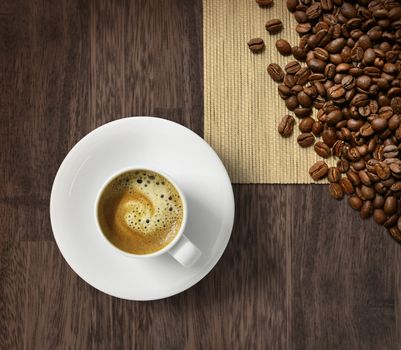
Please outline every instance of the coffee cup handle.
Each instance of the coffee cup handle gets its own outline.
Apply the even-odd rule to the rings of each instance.
[[[179,263],[188,268],[194,265],[195,263],[200,257],[202,253],[184,234],[177,243],[168,251],[170,255],[176,259]]]

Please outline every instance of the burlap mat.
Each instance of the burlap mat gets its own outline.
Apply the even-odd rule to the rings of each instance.
[[[205,111],[204,121],[205,138],[221,157],[227,168],[233,182],[238,183],[313,183],[308,172],[310,166],[319,159],[312,147],[307,149],[300,148],[295,139],[299,133],[297,125],[293,136],[288,139],[281,138],[277,131],[278,122],[288,112],[277,92],[277,84],[272,81],[266,72],[267,64],[275,62],[283,67],[292,57],[283,57],[276,52],[275,43],[278,38],[285,38],[292,44],[297,44],[299,39],[295,31],[296,22],[286,8],[284,0],[276,0],[274,7],[261,9],[254,0],[203,0],[204,73]],[[248,40],[254,37],[262,37],[267,45],[264,53],[257,55],[251,53],[247,46]],[[271,35],[263,28],[266,21],[275,18],[281,19],[285,29],[277,35]]]

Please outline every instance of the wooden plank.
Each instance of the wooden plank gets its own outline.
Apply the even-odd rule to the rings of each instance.
[[[202,305],[190,313],[197,315],[195,323],[195,338],[200,344],[200,348],[243,349],[287,349],[287,327],[288,307],[286,289],[286,244],[288,228],[288,220],[285,206],[286,196],[286,188],[273,186],[235,185],[236,209],[236,223],[230,243],[221,261],[209,276],[195,288],[199,293],[199,298],[192,306]]]
[[[127,115],[151,115],[162,116],[185,125],[201,135],[203,134],[203,116],[202,41],[202,12],[201,1],[189,1],[173,0],[169,1],[149,0],[128,2],[125,14],[125,106]]]
[[[25,319],[26,324],[25,335],[25,345],[27,349],[35,348],[52,349],[61,348],[84,349],[88,348],[105,349],[116,348],[114,344],[115,338],[111,305],[113,298],[94,289],[78,277],[68,266],[61,256],[54,242],[30,242],[26,243],[28,251],[27,271]]]
[[[292,314],[292,343],[294,348],[321,349],[397,349],[397,337],[395,325],[395,296],[394,282],[395,274],[400,272],[400,266],[394,265],[395,251],[394,241],[388,237],[384,229],[377,226],[372,220],[362,221],[357,214],[343,202],[337,202],[329,197],[326,186],[300,186],[291,188],[286,206],[292,208],[291,254],[292,258],[291,270],[292,284],[291,292]]]
[[[25,245],[17,242],[7,241],[0,241],[0,349],[13,349],[15,348],[22,349],[24,345],[24,341],[25,327],[27,323],[26,317],[26,311],[27,301],[26,296],[27,270],[27,252]]]
[[[126,115],[125,110],[125,90],[124,81],[125,69],[124,46],[124,19],[125,1],[91,0],[91,13],[90,17],[91,25],[91,40],[90,44],[91,50],[91,95],[90,102],[92,127],[96,127],[112,120],[120,118]]]
[[[6,51],[5,68],[7,89],[2,90],[1,118],[2,122],[1,130],[3,149],[0,161],[2,176],[7,181],[0,189],[0,201],[12,205],[32,205],[30,212],[34,211],[34,207],[48,202],[53,179],[59,165],[66,153],[89,129],[88,119],[89,65],[88,25],[86,21],[89,16],[89,9],[81,1],[66,1],[54,3],[30,2],[20,7],[10,23],[9,30],[10,51]],[[31,218],[37,223],[47,221],[46,229],[26,232],[20,239],[53,239],[48,222],[48,211],[42,208],[41,213]]]
[[[397,339],[397,343],[398,347],[401,347],[401,249],[399,245],[395,244],[393,249],[395,250],[395,258],[392,264],[394,266],[395,274],[394,288],[395,294],[395,327]]]

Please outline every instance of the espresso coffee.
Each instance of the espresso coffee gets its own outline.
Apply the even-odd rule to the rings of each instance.
[[[97,210],[98,220],[102,231],[106,238],[116,247],[126,252],[140,255],[153,253],[167,246],[179,232],[183,222],[184,211],[182,199],[174,185],[163,176],[155,172],[147,170],[136,170],[123,173],[112,180],[101,193]]]

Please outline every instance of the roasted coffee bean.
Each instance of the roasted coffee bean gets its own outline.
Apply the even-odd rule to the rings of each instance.
[[[306,62],[311,71],[317,73],[323,73],[326,66],[326,63],[323,61],[319,59],[314,58]]]
[[[287,115],[283,117],[278,126],[278,132],[284,137],[288,137],[292,135],[294,127],[295,121],[294,117],[290,116],[291,115]]]
[[[284,99],[284,100],[292,95],[293,95],[293,93],[291,89],[287,86],[283,84],[282,84],[278,86],[278,92],[281,98]]]
[[[389,178],[391,174],[391,173],[390,169],[388,165],[382,162],[378,163],[374,166],[374,168],[375,172],[378,176],[380,179],[385,180]]]
[[[401,173],[401,163],[397,162],[398,163],[393,163],[389,164],[390,171],[394,174],[396,175],[400,175]]]
[[[267,71],[271,78],[276,82],[282,82],[284,78],[284,72],[280,66],[277,64],[273,63],[268,65]]]
[[[340,64],[336,66],[336,73],[343,73],[343,74],[348,72],[353,66],[347,63],[340,63]]]
[[[341,9],[341,13],[344,17],[349,19],[357,16],[357,11],[355,7],[351,4],[346,2],[342,3],[342,1],[338,4],[342,4]]]
[[[389,179],[381,181],[381,183],[388,188],[395,184],[396,181],[395,178],[391,177]]]
[[[394,183],[390,186],[390,190],[393,192],[397,192],[401,191],[401,181],[398,181]]]
[[[348,202],[351,208],[355,210],[360,210],[363,204],[363,202],[359,197],[354,195],[349,197]]]
[[[286,74],[283,81],[286,86],[290,88],[293,88],[296,84],[296,82],[295,75],[290,74]]]
[[[344,87],[341,85],[334,85],[334,86],[328,89],[328,94],[329,98],[333,100],[337,100],[341,98],[345,95],[346,91]]]
[[[393,21],[397,21],[401,19],[401,6],[400,6],[396,4],[392,3],[392,7],[389,6],[390,9],[388,13],[388,18]]]
[[[334,144],[332,148],[332,152],[334,156],[338,157],[342,157],[345,154],[346,150],[345,142],[341,140],[337,140]]]
[[[344,193],[348,194],[352,194],[354,191],[354,187],[352,183],[347,177],[344,177],[339,180],[339,184],[340,184],[344,192]]]
[[[268,7],[273,5],[274,1],[272,0],[256,0],[257,4],[262,7]]]
[[[383,67],[383,72],[391,75],[395,75],[398,74],[399,70],[398,66],[396,64],[390,63],[385,63]]]
[[[340,122],[343,118],[343,114],[341,110],[337,109],[336,109],[332,111],[327,115],[327,121],[328,125],[333,125],[333,126]]]
[[[324,127],[323,123],[319,121],[315,121],[312,127],[312,133],[316,136],[320,136],[320,135],[322,132]]]
[[[372,184],[371,180],[368,174],[365,170],[360,170],[358,173],[358,175],[362,183],[367,186],[371,186]]]
[[[353,162],[358,161],[360,159],[360,155],[359,151],[357,147],[353,147],[349,149],[347,155],[348,159]]]
[[[366,163],[364,159],[363,158],[357,161],[352,163],[352,168],[353,170],[358,172],[362,170],[366,167]],[[359,147],[358,148],[359,150]]]
[[[342,127],[340,131],[341,132],[342,140],[346,140],[346,141],[350,140],[352,135],[350,130],[345,127]]]
[[[378,194],[376,194],[375,199],[374,197],[373,204],[375,209],[380,209],[384,207],[385,199],[382,195]]]
[[[378,183],[375,183],[374,187],[377,193],[385,195],[384,194],[388,191],[386,186],[381,182],[376,182]]]
[[[400,95],[401,93],[401,87],[391,87],[387,93],[387,96],[393,100],[394,97]],[[399,105],[398,108],[396,104],[394,104],[394,107],[392,107],[395,112],[396,109],[398,114],[400,110],[401,109]]]
[[[361,199],[370,200],[374,199],[376,193],[373,187],[365,186],[367,185],[362,185],[361,190],[361,191],[363,198]]]
[[[306,13],[308,20],[312,20],[317,19],[320,15],[322,11],[320,3],[315,3],[313,4],[307,8]]]
[[[389,119],[393,116],[394,112],[393,113],[393,108],[389,106],[382,106],[379,111],[379,115],[380,117],[388,120]]]
[[[294,95],[289,97],[285,100],[286,107],[291,111],[295,110],[299,105],[299,103],[297,98],[298,97]]]
[[[304,118],[308,117],[312,114],[312,110],[311,108],[307,108],[301,107],[303,108],[296,108],[294,111],[295,115],[299,118]]]
[[[355,172],[350,170],[346,173],[347,177],[351,182],[354,186],[359,186],[361,183],[361,181],[358,174]]]
[[[297,96],[299,102],[302,107],[304,107],[308,108],[312,107],[313,103],[313,102],[310,96],[308,95],[303,91],[301,91]]]
[[[289,74],[295,74],[301,69],[301,65],[296,61],[290,61],[285,67],[285,71]]]
[[[371,112],[369,105],[361,107],[360,108],[359,106],[358,111],[360,115],[361,116],[366,118],[370,116]],[[372,131],[372,135],[374,133],[373,129]],[[365,136],[364,134],[363,136]],[[369,126],[370,128],[370,125]]]
[[[309,169],[309,173],[313,180],[316,181],[317,181],[323,178],[327,175],[328,171],[328,167],[326,163],[323,161],[318,161]]]
[[[297,0],[287,0],[287,7],[290,12],[295,12],[299,3],[299,1]]]
[[[313,72],[309,75],[308,80],[308,81],[312,83],[316,82],[325,81],[326,79],[326,78],[323,73],[313,73]]]
[[[315,87],[313,86],[308,86],[304,88],[305,95],[306,93],[311,99],[316,98],[317,94],[317,91]]]
[[[391,107],[396,114],[401,114],[401,97],[395,97],[391,99]]]
[[[374,131],[382,131],[386,129],[388,125],[388,121],[386,119],[382,118],[375,118],[371,123],[371,125]]]
[[[298,46],[294,46],[293,48],[292,46],[292,54],[294,57],[296,59],[300,61],[305,61],[306,57],[306,53],[303,49]]]
[[[381,162],[375,159],[371,159],[367,161],[366,166],[367,171],[371,173],[376,173],[375,166],[375,165],[380,163]]]
[[[277,19],[272,19],[268,21],[267,21],[265,25],[266,30],[271,34],[276,34],[280,32],[283,28],[283,26],[281,20]]]
[[[337,137],[335,129],[331,128],[326,128],[328,129],[323,130],[322,135],[323,142],[330,147],[332,147],[337,140]]]
[[[385,146],[383,149],[383,156],[386,158],[394,158],[398,156],[399,150],[398,152],[398,147],[395,145],[390,145],[392,144]]]
[[[397,227],[393,226],[395,227],[388,228],[390,229],[388,231],[391,237],[398,242],[401,243],[401,230]]]
[[[364,50],[360,47],[356,47],[354,46],[351,51],[351,58],[354,62],[358,62],[362,61],[362,60],[364,56]]]
[[[303,87],[300,85],[296,85],[291,88],[293,89],[291,89],[294,94],[298,94],[303,91]]]
[[[399,127],[401,122],[401,118],[400,115],[396,114],[395,113],[388,121],[388,128],[391,130],[395,130]]]
[[[364,91],[367,91],[371,85],[372,84],[372,80],[369,76],[365,75],[361,75],[363,76],[357,77],[355,82],[356,86]]]
[[[373,129],[369,123],[365,123],[364,126],[363,124],[359,130],[360,135],[363,137],[368,137],[374,134],[374,130]]]
[[[374,151],[373,152],[373,158],[380,161],[384,160],[384,157],[383,152],[384,146],[382,145],[378,145]]]
[[[317,154],[323,158],[327,158],[330,157],[331,153],[331,151],[328,145],[323,142],[319,141],[314,145],[314,149]]]
[[[313,118],[309,117],[305,117],[307,118],[302,119],[299,124],[299,130],[303,133],[308,133],[312,131],[312,127],[314,123],[315,122]]]
[[[347,90],[352,90],[355,86],[355,78],[351,75],[346,75],[341,81],[341,85]]]
[[[340,159],[337,163],[336,165],[338,169],[339,169],[341,173],[347,173],[349,169],[349,162],[345,159]]]
[[[341,178],[341,174],[338,168],[336,167],[330,167],[328,170],[327,179],[328,177],[329,182],[335,183],[339,182]]]
[[[337,38],[325,46],[325,51],[326,49],[330,54],[340,53],[346,44],[346,40],[343,38]]]
[[[354,98],[352,99],[351,104],[359,108],[360,107],[362,107],[368,105],[370,101],[369,98],[370,97],[366,94],[356,94]]]
[[[279,53],[284,56],[288,56],[291,55],[292,51],[290,44],[286,40],[282,39],[280,39],[276,41],[276,47]]]
[[[308,78],[310,74],[310,70],[308,68],[304,67],[303,66],[295,75],[295,77],[297,84],[302,85],[304,85],[308,80]]]
[[[344,197],[344,193],[342,187],[337,183],[331,183],[329,186],[329,192],[331,196],[335,199],[340,200]]]
[[[247,44],[249,48],[253,53],[257,53],[262,52],[265,46],[263,39],[259,38],[252,38]]]
[[[311,146],[314,144],[315,138],[312,133],[302,133],[297,137],[297,141],[300,146],[304,148],[306,148]]]
[[[383,209],[386,214],[386,215],[390,215],[394,214],[397,210],[398,203],[397,202],[397,198],[394,196],[390,196],[386,198]]]
[[[333,0],[320,0],[320,3],[323,11],[328,12],[328,11],[332,11],[334,7],[334,3]]]
[[[318,47],[319,48],[315,48],[313,52],[314,54],[314,58],[318,59],[324,62],[327,62],[329,60],[330,56],[330,55],[327,51],[322,48]]]
[[[358,119],[348,119],[347,123],[347,127],[352,131],[359,131],[359,130],[362,126],[365,123],[362,120]]]
[[[362,206],[360,210],[360,215],[362,219],[366,219],[373,215],[373,206],[372,201],[368,200],[367,200],[365,201],[364,201]]]
[[[387,219],[387,217],[383,210],[381,209],[375,209],[373,215],[375,222],[380,225],[383,225]]]
[[[296,32],[301,35],[307,34],[307,33],[311,31],[312,27],[313,26],[309,23],[301,23],[296,26]]]
[[[396,225],[397,225],[397,223],[399,216],[398,214],[394,214],[387,218],[387,219],[383,225],[384,227],[388,229]]]
[[[298,23],[306,23],[308,20],[308,18],[305,12],[303,11],[295,11],[294,13],[294,17]]]

